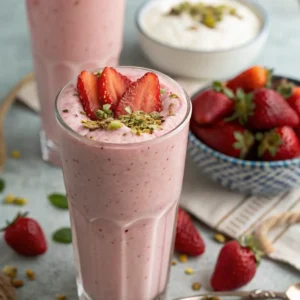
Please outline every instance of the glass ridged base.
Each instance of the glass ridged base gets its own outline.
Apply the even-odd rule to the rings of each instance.
[[[61,167],[61,162],[60,157],[59,150],[57,146],[54,142],[49,139],[44,131],[41,131],[40,134],[40,138],[42,157],[45,162],[46,160],[46,162],[58,167]]]
[[[93,299],[90,297],[88,295],[84,290],[82,285],[77,281],[77,288],[79,300],[121,300],[119,299],[108,299],[105,297],[103,298],[102,299],[100,295],[99,298],[95,299]],[[138,299],[141,300],[165,300],[166,298],[166,292],[163,292],[163,293],[159,295],[153,299]],[[133,300],[131,299],[121,299],[124,300]]]

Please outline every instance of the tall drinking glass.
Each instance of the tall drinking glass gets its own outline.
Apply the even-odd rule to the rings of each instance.
[[[70,210],[79,297],[85,300],[145,300],[164,299],[165,292],[168,280],[171,255],[173,251],[174,230],[184,171],[191,106],[188,96],[178,83],[162,73],[156,72],[161,82],[180,97],[174,101],[181,101],[181,113],[177,123],[172,127],[176,119],[170,119],[168,131],[160,136],[153,135],[152,140],[145,140],[141,137],[136,137],[134,141],[129,139],[133,138],[131,134],[123,135],[123,141],[111,143],[110,135],[115,133],[100,131],[101,138],[97,138],[97,132],[93,131],[84,132],[74,112],[81,110],[77,105],[72,111],[65,109],[75,102],[73,96],[76,86],[75,80],[65,86],[58,96],[56,102],[56,113],[63,170]],[[143,74],[151,70],[132,67],[120,67],[116,69],[123,74]]]
[[[31,35],[32,48],[35,76],[37,82],[38,92],[41,108],[41,144],[43,159],[57,165],[60,165],[58,142],[56,130],[55,117],[53,113],[53,104],[55,97],[64,84],[73,78],[83,69],[88,69],[108,65],[113,66],[117,65],[122,47],[123,35],[123,25],[125,0],[26,0],[28,21]]]

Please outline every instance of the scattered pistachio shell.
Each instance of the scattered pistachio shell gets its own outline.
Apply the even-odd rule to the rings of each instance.
[[[201,286],[202,285],[198,282],[194,282],[192,285],[192,289],[196,291],[200,290]]]
[[[193,274],[196,272],[191,268],[186,268],[185,271],[186,274],[189,275]]]
[[[181,254],[179,257],[179,261],[183,263],[187,262],[188,258],[189,257],[185,254]]]

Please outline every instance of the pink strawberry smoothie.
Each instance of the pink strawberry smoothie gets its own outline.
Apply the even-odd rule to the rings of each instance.
[[[91,131],[83,127],[81,120],[86,119],[82,106],[77,95],[76,81],[69,83],[58,96],[56,105],[64,178],[69,202],[77,271],[78,287],[80,299],[102,300],[143,300],[164,299],[168,279],[170,262],[173,247],[174,227],[183,178],[189,122],[191,113],[190,101],[182,88],[174,80],[156,71],[164,93],[161,96],[163,109],[160,113],[163,117],[162,128],[154,130],[153,134],[143,133],[137,136],[125,125],[115,131],[100,129]],[[150,70],[131,67],[116,68],[122,74],[134,81]],[[172,111],[169,110],[171,102]]]
[[[43,159],[59,166],[58,140],[56,133],[56,122],[53,112],[53,104],[56,96],[60,89],[83,69],[91,69],[104,65],[117,66],[123,42],[123,25],[125,0],[65,0],[53,0],[49,1],[39,0],[26,0],[28,21],[31,35],[32,51],[38,91],[41,107],[41,117],[42,127],[41,136]]]

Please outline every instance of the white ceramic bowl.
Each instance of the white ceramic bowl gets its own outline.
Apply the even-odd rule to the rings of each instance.
[[[147,35],[143,30],[141,23],[144,14],[149,5],[151,5],[151,1],[147,1],[137,12],[136,17],[136,26],[137,24],[140,45],[143,51],[146,56],[156,68],[170,74],[181,76],[206,79],[215,79],[228,78],[233,76],[245,69],[250,65],[260,52],[268,36],[269,30],[269,21],[267,13],[258,3],[247,0],[237,0],[252,10],[258,17],[261,22],[261,30],[255,38],[247,43],[233,48],[223,50],[207,51],[190,50],[173,47],[160,42]]]

